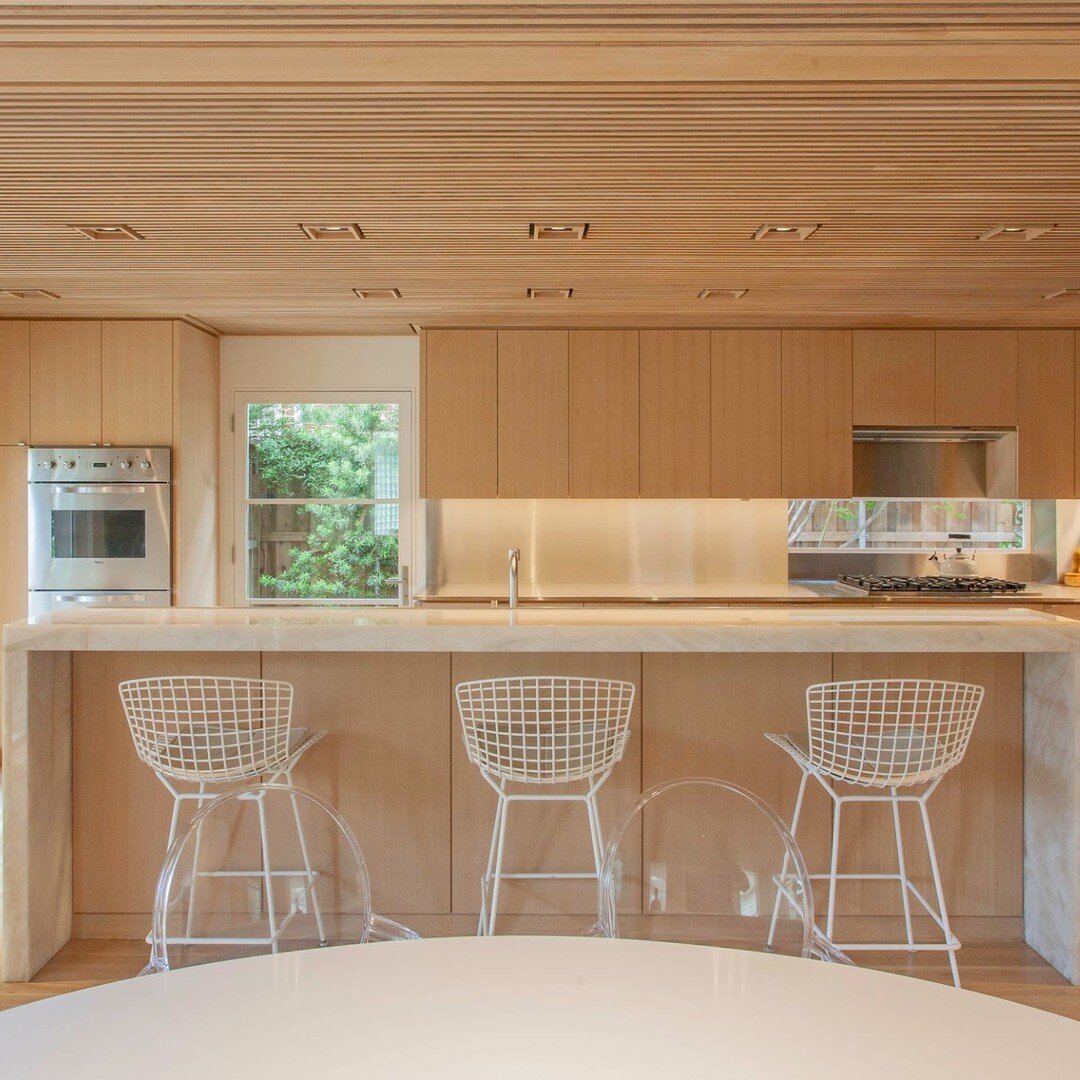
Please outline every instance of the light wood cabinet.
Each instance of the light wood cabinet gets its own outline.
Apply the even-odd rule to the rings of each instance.
[[[782,331],[782,496],[789,498],[849,498],[852,493],[852,334],[846,330],[795,329]]]
[[[501,497],[533,498],[559,498],[568,496],[568,332],[564,330],[499,330],[498,335],[498,492]]]
[[[713,330],[711,339],[711,495],[724,498],[776,498],[781,494],[781,332],[773,329]]]
[[[570,330],[568,343],[569,367],[569,495],[578,498],[635,498],[639,493],[639,332],[631,330]]]
[[[639,419],[640,455],[640,496],[650,498],[704,498],[710,496],[710,407],[710,334],[706,329],[640,330],[640,398]]]
[[[1018,332],[1014,330],[949,330],[935,331],[936,372],[935,383],[935,422],[940,425],[983,427],[1014,427],[1017,423],[1018,387]]]
[[[498,360],[497,331],[486,329],[435,329],[423,331],[422,343],[421,392],[423,440],[422,461],[422,489],[426,498],[489,498],[498,495]]]
[[[30,439],[30,322],[23,320],[1,320],[0,325],[0,445],[27,444]]]
[[[0,446],[0,626],[27,617],[28,560],[27,543],[27,450],[22,446]],[[0,662],[0,712],[3,704],[3,666]]]
[[[171,446],[173,442],[173,321],[106,321],[101,324],[101,390],[102,424],[100,441],[118,446]]]
[[[102,325],[99,321],[33,321],[30,330],[30,352],[31,406],[30,433],[32,444],[40,446],[75,446],[100,443],[102,439],[102,364],[101,359]]]
[[[920,329],[857,329],[852,332],[853,371],[852,422],[855,426],[922,426],[935,424],[935,331]]]
[[[1072,330],[1041,329],[1018,331],[1018,497],[1054,499],[1070,497],[1075,485],[1075,336]]]

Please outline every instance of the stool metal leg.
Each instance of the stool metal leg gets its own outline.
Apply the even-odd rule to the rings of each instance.
[[[509,802],[504,795],[500,795],[501,811],[499,815],[499,822],[493,882],[491,888],[491,896],[490,909],[488,917],[487,935],[493,935],[495,931],[496,920],[505,844]]]
[[[898,868],[907,942],[910,947],[914,945],[909,892],[909,886],[901,828],[899,808],[898,790],[894,787],[891,791],[891,803],[898,864]]]
[[[766,946],[766,951],[773,951],[781,904],[784,898],[783,882],[784,884],[789,867],[790,855],[785,853],[779,878],[776,882],[777,890]],[[809,774],[806,770],[802,770],[802,774],[792,817],[790,831],[793,839],[797,838],[797,831]]]
[[[329,940],[325,930],[316,880],[317,874],[313,872],[301,818],[298,800],[295,794],[290,794],[290,799],[303,861],[307,886],[311,899],[321,946],[327,945]],[[291,772],[285,774],[288,787],[293,787]]]
[[[269,926],[272,952],[276,954],[279,950],[278,933],[273,893],[273,884],[267,825],[264,802],[261,797],[256,797],[256,802],[259,820],[264,886],[266,891],[268,920]]]
[[[194,910],[194,904],[196,893],[197,880],[199,875],[199,862],[202,834],[202,824],[200,823],[196,830],[191,872],[191,878],[189,886],[188,907],[186,926],[186,936],[190,938],[193,932]],[[199,782],[199,797],[196,801],[196,808],[201,810],[202,802],[202,797],[205,793],[205,782]]]
[[[924,828],[929,859],[932,871],[941,926],[944,934],[954,984],[958,989],[961,985],[956,956],[956,950],[959,944],[953,936],[948,916],[932,832],[925,801],[925,794],[918,802]]]
[[[830,885],[828,902],[826,935],[832,942],[836,902],[838,871],[838,862],[842,801],[834,796],[833,829],[829,881]]]

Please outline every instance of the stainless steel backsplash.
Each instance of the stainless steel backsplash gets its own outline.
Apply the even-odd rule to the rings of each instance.
[[[787,502],[782,500],[428,500],[425,508],[428,585],[505,583],[508,547],[522,550],[520,585],[586,584],[781,583],[788,581],[787,532]]]

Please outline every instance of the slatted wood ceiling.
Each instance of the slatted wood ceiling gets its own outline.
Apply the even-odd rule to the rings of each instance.
[[[1012,3],[400,4],[0,4],[0,290],[45,289],[60,300],[0,298],[0,317],[188,316],[228,333],[407,333],[410,325],[620,326],[861,325],[1077,325],[1080,311],[1080,4]],[[67,225],[116,222],[134,227],[146,240],[95,244]],[[530,241],[530,221],[590,223],[585,241]],[[752,241],[754,229],[766,222],[822,225],[806,242]],[[359,223],[363,241],[309,241],[299,222]],[[996,224],[1056,226],[1035,241],[975,239]],[[527,300],[529,287],[573,288],[571,300]],[[353,289],[394,287],[402,299],[359,300]],[[697,299],[702,288],[749,290],[740,298]],[[1053,301],[1042,297],[1063,287],[1078,290]]]

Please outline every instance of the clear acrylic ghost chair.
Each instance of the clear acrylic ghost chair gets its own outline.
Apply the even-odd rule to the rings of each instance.
[[[334,945],[417,938],[412,930],[372,913],[369,876],[358,842],[342,816],[324,799],[299,787],[282,784],[256,784],[221,794],[199,810],[171,847],[159,875],[154,902],[151,958],[144,974],[259,953],[293,951]],[[274,839],[267,850],[261,841],[267,834]]]
[[[931,680],[879,679],[834,682],[812,685],[806,691],[807,730],[805,736],[772,734],[765,736],[788,753],[803,772],[790,828],[796,834],[808,779],[813,777],[833,802],[831,859],[829,873],[811,875],[812,879],[830,881],[825,935],[833,937],[838,882],[851,880],[894,881],[899,885],[905,924],[906,942],[841,944],[842,950],[943,951],[948,954],[954,985],[961,986],[956,954],[961,946],[950,925],[926,802],[945,774],[963,760],[984,695],[984,687],[965,683]],[[862,802],[891,806],[898,873],[838,873],[841,815],[843,805]],[[909,878],[901,830],[900,806],[911,802],[919,808],[936,900],[936,910]],[[910,897],[914,898],[940,928],[942,942],[914,942]],[[843,794],[835,788],[835,781],[869,790],[874,794]]]
[[[640,938],[774,952],[847,964],[852,963],[815,929],[813,895],[802,854],[789,830],[771,807],[750,791],[715,777],[686,777],[663,782],[642,793],[613,825],[604,857],[598,889],[598,920],[592,934],[605,937]],[[776,908],[776,931],[769,942],[770,921]]]
[[[498,796],[486,871],[482,877],[478,934],[495,934],[500,882],[509,879],[599,879],[603,847],[597,793],[625,752],[635,692],[634,683],[602,679],[554,676],[489,678],[457,684],[456,697],[467,756]],[[560,802],[581,802],[586,810],[594,864],[593,870],[506,873],[503,866],[509,807],[516,802]],[[575,785],[582,790],[550,790],[559,785]]]

